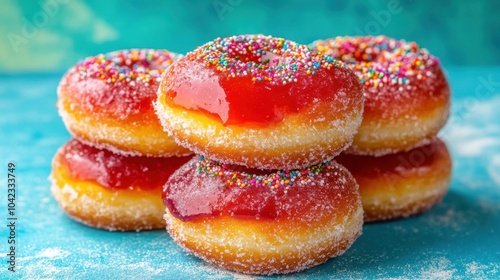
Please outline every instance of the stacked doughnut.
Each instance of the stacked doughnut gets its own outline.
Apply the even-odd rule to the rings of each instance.
[[[258,35],[243,35],[211,41],[175,61],[165,72],[162,78],[155,107],[164,129],[181,145],[198,154],[174,173],[164,186],[163,199],[167,208],[165,216],[169,233],[181,247],[208,262],[227,269],[253,274],[270,274],[295,272],[317,265],[344,252],[362,232],[363,212],[357,183],[348,171],[331,159],[350,146],[360,124],[363,110],[363,88],[357,76],[344,63],[311,50],[306,46],[280,38]]]
[[[365,212],[365,221],[377,221],[403,217],[423,212],[441,200],[448,190],[451,176],[451,159],[445,144],[437,138],[437,134],[447,121],[450,103],[450,89],[438,59],[413,42],[409,43],[382,36],[376,37],[340,37],[312,42],[311,47],[316,51],[327,54],[346,63],[356,73],[363,85],[365,98],[363,120],[350,148],[338,158],[339,162],[346,165],[358,182]]]
[[[63,77],[58,88],[58,96],[57,107],[65,125],[74,138],[60,148],[53,159],[51,178],[52,184],[51,191],[61,208],[72,218],[85,224],[102,229],[127,231],[164,228],[165,224],[163,217],[164,209],[161,197],[162,185],[175,170],[189,159],[190,151],[177,145],[171,137],[163,131],[153,107],[161,75],[168,66],[176,59],[177,55],[165,50],[136,49],[119,51],[99,55],[85,59],[70,69]]]

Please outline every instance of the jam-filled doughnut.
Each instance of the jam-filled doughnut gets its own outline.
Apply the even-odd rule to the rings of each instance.
[[[53,159],[51,176],[52,184],[51,192],[62,209],[72,218],[87,225],[101,229],[126,231],[164,228],[165,224],[163,217],[165,207],[162,202],[162,187],[173,172],[184,163],[188,161],[190,157],[176,157],[164,158],[122,156],[103,149],[101,150],[73,139],[60,148]]]
[[[202,158],[194,157],[171,176],[164,187],[164,202],[168,208],[165,215],[168,231],[174,240],[187,251],[217,266],[227,269],[250,274],[279,274],[299,271],[320,264],[331,258],[339,255],[349,248],[362,231],[363,212],[357,184],[350,173],[342,166],[332,161],[307,168],[303,170],[285,171],[265,171],[223,164]]]
[[[151,104],[155,101],[161,73],[179,56],[165,50],[134,49],[107,53],[87,58],[74,66],[66,73],[59,85],[57,106],[64,123],[72,135],[82,141],[100,148],[106,148],[123,154],[132,155],[167,156],[189,154],[188,150],[177,145],[173,139],[164,132]]]
[[[343,154],[336,158],[338,162],[344,165],[352,174],[358,182],[364,210],[365,221],[378,221],[405,217],[424,212],[440,201],[448,191],[450,183],[452,166],[450,155],[445,144],[440,140],[436,138],[432,143],[407,151],[378,157]]]
[[[253,168],[270,169],[286,169],[303,168],[332,158],[350,145],[360,123],[363,109],[362,86],[356,75],[344,64],[327,56],[310,51],[307,47],[281,38],[259,35],[241,35],[211,41],[175,61],[166,71],[162,78],[155,107],[164,127],[179,143],[195,152],[226,163],[237,164]]]
[[[364,86],[365,103],[362,123],[352,145],[347,153],[367,155],[382,155],[400,151],[405,151],[430,142],[447,121],[450,103],[450,89],[438,59],[430,54],[426,49],[420,47],[414,42],[409,43],[382,36],[375,37],[340,37],[314,42],[311,46],[320,52],[328,54],[348,64],[357,74]]]

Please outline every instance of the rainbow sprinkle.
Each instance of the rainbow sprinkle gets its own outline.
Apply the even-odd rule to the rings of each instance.
[[[434,74],[429,69],[429,67],[439,65],[438,59],[433,56],[425,49],[420,47],[414,42],[407,43],[402,40],[397,40],[383,36],[374,37],[368,36],[366,37],[338,37],[330,39],[316,41],[311,44],[311,48],[316,51],[327,54],[348,64],[349,67],[355,71],[363,84],[367,87],[381,87],[385,85],[408,85],[410,82],[410,77],[415,77],[419,80],[425,80]]]
[[[235,186],[243,188],[254,187],[267,187],[276,189],[281,187],[290,186],[297,182],[308,183],[314,175],[331,168],[331,165],[329,161],[300,170],[281,170],[275,171],[262,175],[250,174],[244,171],[234,170],[229,165],[211,160],[203,156],[200,156],[199,161],[196,162],[196,172],[202,175],[212,177],[218,177],[227,178],[221,187],[233,187]]]
[[[273,84],[283,84],[296,82],[301,75],[315,75],[319,68],[324,68],[328,69],[335,68],[348,68],[345,64],[327,55],[311,51],[306,45],[302,45],[282,38],[275,38],[270,36],[258,35],[242,35],[225,38],[218,38],[194,50],[186,55],[189,60],[202,60],[207,67],[213,67],[219,72],[226,73],[228,78],[251,76],[253,82],[258,82],[267,81]]]
[[[180,56],[165,50],[139,49],[133,49],[131,50],[122,50],[99,55],[87,58],[76,65],[77,70],[83,78],[98,78],[108,83],[114,83],[120,81],[140,81],[146,84],[153,82],[159,82],[162,74],[166,68],[171,64]]]

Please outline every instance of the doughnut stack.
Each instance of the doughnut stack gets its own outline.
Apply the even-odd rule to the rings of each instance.
[[[248,274],[268,275],[297,272],[320,264],[345,252],[361,234],[363,222],[399,218],[423,212],[439,201],[448,191],[451,172],[451,159],[445,144],[436,136],[448,118],[450,89],[437,59],[415,44],[384,37],[341,37],[315,42],[308,46],[281,38],[259,35],[242,35],[215,39],[182,56],[161,50],[128,50],[109,53],[85,59],[67,72],[59,85],[57,107],[67,128],[74,138],[59,149],[53,160],[52,193],[60,205],[73,219],[94,227],[110,230],[138,230],[166,228],[173,240],[188,252],[218,267]]]
[[[447,121],[450,103],[450,89],[438,59],[413,42],[409,43],[382,36],[375,37],[338,37],[314,42],[309,46],[315,50],[329,55],[344,62],[356,73],[363,85],[365,98],[363,120],[350,148],[336,159],[349,169],[359,184],[365,213],[365,221],[379,221],[410,216],[427,210],[441,200],[448,191],[451,175],[451,159],[445,144],[437,138],[437,134]]]
[[[164,228],[165,222],[162,218],[164,208],[161,198],[163,184],[174,171],[189,159],[190,151],[177,145],[171,137],[163,131],[154,111],[153,106],[161,74],[179,56],[165,50],[137,49],[118,51],[87,58],[70,69],[63,77],[58,88],[57,107],[64,123],[73,138],[58,150],[53,160],[51,178],[52,184],[51,191],[61,208],[73,219],[93,227],[110,230],[130,231]]]
[[[331,159],[350,145],[361,121],[363,102],[362,85],[354,73],[342,62],[312,51],[306,46],[280,38],[258,35],[246,35],[217,39],[199,47],[173,63],[166,71],[161,82],[155,107],[164,129],[181,145],[198,154],[170,177],[164,188],[164,201],[167,207],[166,215],[167,229],[174,240],[187,251],[219,267],[251,274],[271,274],[295,272],[317,265],[343,253],[362,232],[363,212],[357,183],[347,170]]]

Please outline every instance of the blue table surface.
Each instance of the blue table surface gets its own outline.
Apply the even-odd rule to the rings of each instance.
[[[91,279],[108,277],[114,279],[201,279],[252,279],[252,277],[217,269],[183,252],[163,230],[148,232],[107,232],[87,227],[71,220],[61,211],[49,191],[50,184],[47,178],[51,169],[51,160],[56,150],[70,138],[55,108],[56,88],[62,73],[37,75],[0,75],[0,202],[2,224],[7,223],[7,166],[10,161],[16,165],[17,190],[16,205],[16,274],[7,270],[7,255],[10,246],[7,241],[10,231],[5,225],[0,227],[0,279],[47,279]],[[447,125],[440,133],[452,153],[454,167],[450,190],[443,201],[424,214],[407,219],[365,225],[361,236],[345,254],[317,267],[299,273],[275,278],[312,279],[326,278],[401,279],[500,279],[500,67],[483,68],[451,68],[447,70],[453,93],[452,115]]]

